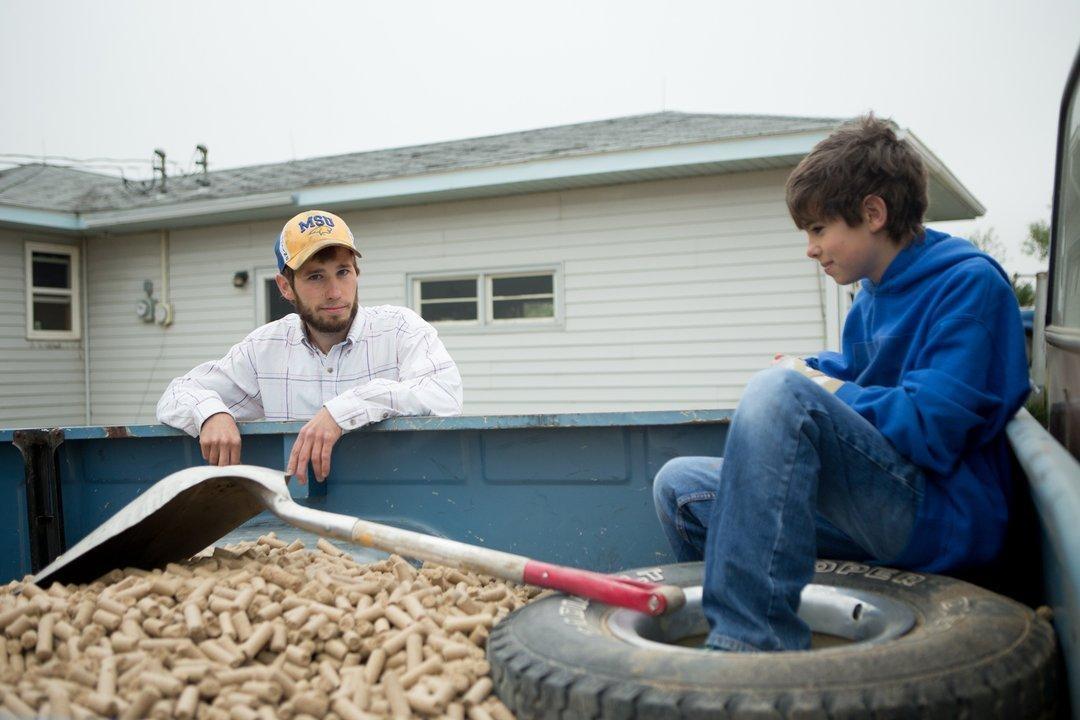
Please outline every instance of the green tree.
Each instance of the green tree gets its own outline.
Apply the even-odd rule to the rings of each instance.
[[[1019,275],[1014,273],[1011,280],[1011,284],[1019,306],[1022,307],[1033,307],[1035,303],[1035,289],[1032,283],[1028,281],[1020,281]]]
[[[1005,247],[998,237],[993,227],[975,231],[970,235],[970,241],[981,251],[993,257],[1002,265],[1006,262],[1007,254]],[[1035,289],[1032,283],[1028,281],[1021,281],[1017,274],[1012,275],[1011,284],[1019,305],[1023,307],[1033,306],[1035,301]],[[1039,242],[1031,239],[1034,235],[1034,228],[1040,223],[1032,223],[1029,227],[1029,239],[1025,243],[1025,253],[1027,242]]]
[[[1025,254],[1035,257],[1040,260],[1046,260],[1049,252],[1050,230],[1048,222],[1039,220],[1028,224],[1028,237],[1022,242],[1022,249]]]
[[[996,259],[999,263],[1004,264],[1007,257],[1007,253],[1004,244],[998,239],[995,228],[991,227],[984,230],[977,230],[972,232],[969,239],[976,248]]]

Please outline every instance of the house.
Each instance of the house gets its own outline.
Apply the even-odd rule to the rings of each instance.
[[[320,208],[343,215],[361,247],[361,303],[409,305],[433,321],[462,371],[468,414],[734,407],[750,374],[767,365],[774,352],[803,353],[836,346],[848,295],[804,257],[805,239],[788,218],[782,185],[791,168],[841,120],[666,112],[440,143],[233,169],[138,183],[64,167],[30,163],[0,172],[0,244],[3,303],[0,312],[0,427],[153,422],[156,401],[169,380],[205,360],[219,357],[253,328],[289,310],[275,291],[273,246],[283,222],[301,209]],[[929,150],[908,133],[930,168],[931,220],[969,219],[983,213],[982,206]]]

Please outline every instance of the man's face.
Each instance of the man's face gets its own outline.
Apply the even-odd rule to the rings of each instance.
[[[324,333],[337,333],[348,330],[358,311],[357,296],[357,277],[354,255],[347,248],[337,247],[332,255],[328,253],[325,259],[312,258],[303,264],[295,273],[292,285],[279,275],[279,286],[284,297],[295,304],[298,313],[306,324],[316,331]]]

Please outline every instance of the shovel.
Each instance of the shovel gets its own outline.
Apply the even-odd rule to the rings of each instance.
[[[678,609],[686,602],[681,588],[539,562],[525,557],[365,521],[358,518],[304,507],[291,500],[282,472],[256,466],[236,465],[224,467],[196,467],[176,472],[159,481],[35,576],[36,584],[90,582],[116,567],[156,568],[173,561],[185,560],[266,509],[285,522],[313,533],[464,570],[556,590],[655,616]]]

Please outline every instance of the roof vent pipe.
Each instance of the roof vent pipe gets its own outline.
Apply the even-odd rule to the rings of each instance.
[[[166,161],[166,154],[164,150],[158,148],[153,151],[156,158],[153,165],[153,171],[160,173],[161,184],[160,189],[162,193],[166,192],[166,182],[167,178]]]
[[[197,144],[196,151],[201,155],[194,163],[201,168],[201,177],[197,178],[196,182],[201,186],[209,186],[210,182],[208,175],[208,148],[203,144]]]

